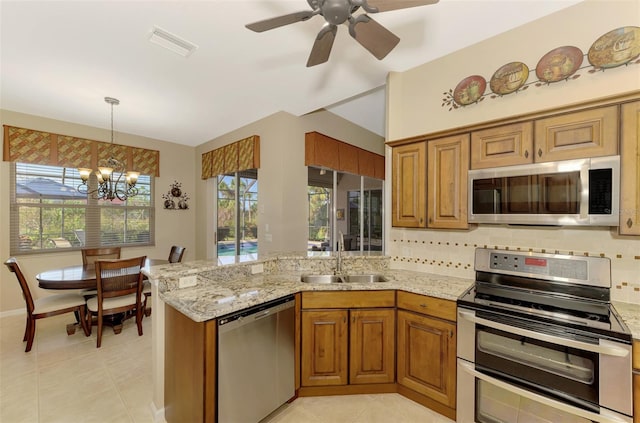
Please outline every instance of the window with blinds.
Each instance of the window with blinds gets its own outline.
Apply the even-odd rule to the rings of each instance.
[[[95,199],[91,195],[78,192],[77,187],[82,183],[77,169],[54,166],[16,162],[11,167],[10,241],[10,255],[51,252],[88,247],[113,246],[141,246],[154,244],[154,217],[153,176],[140,174],[137,184],[138,194],[124,201],[106,201]],[[95,175],[88,182],[96,185]]]

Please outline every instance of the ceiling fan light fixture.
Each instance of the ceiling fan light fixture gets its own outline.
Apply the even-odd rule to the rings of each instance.
[[[149,36],[149,41],[184,57],[189,57],[198,47],[198,46],[167,31],[156,26],[154,26]]]

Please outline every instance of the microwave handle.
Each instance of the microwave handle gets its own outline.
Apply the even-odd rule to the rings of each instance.
[[[581,166],[580,172],[579,187],[578,187],[580,195],[580,208],[579,212],[580,216],[580,220],[588,221],[589,217],[588,212],[589,214],[589,175],[590,177],[589,168],[590,163],[586,163]]]
[[[601,354],[619,357],[624,357],[630,354],[628,350],[614,346],[592,344],[533,331],[508,325],[477,317],[472,313],[458,310],[458,317],[466,320],[499,330],[510,333],[539,340],[562,345]]]
[[[472,364],[458,358],[458,366],[463,370],[476,378],[525,398],[529,399],[559,410],[593,421],[604,423],[627,423],[631,420],[625,420],[616,416],[598,414],[554,400],[530,391],[518,387],[480,372],[476,370]]]

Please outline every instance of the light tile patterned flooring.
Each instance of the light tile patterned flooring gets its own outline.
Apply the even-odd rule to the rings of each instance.
[[[96,327],[88,339],[79,329],[73,336],[66,336],[65,325],[73,320],[72,314],[38,320],[36,336],[32,352],[24,353],[25,343],[21,342],[24,331],[24,316],[11,316],[0,318],[0,423],[47,422],[152,423],[150,407],[152,396],[151,353],[151,319],[144,318],[144,336],[138,337],[133,318],[127,321],[121,334],[115,336],[111,328],[105,327],[101,349],[96,348]],[[301,398],[279,409],[263,422],[276,423],[419,423],[452,423],[452,421],[397,394],[381,394]]]

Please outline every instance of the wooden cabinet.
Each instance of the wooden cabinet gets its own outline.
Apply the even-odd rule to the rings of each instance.
[[[397,332],[397,381],[400,393],[454,420],[456,413],[456,343],[455,302],[422,296],[398,291]]]
[[[384,180],[385,178],[385,157],[363,149],[358,149],[358,174],[364,176]]]
[[[620,188],[621,210],[619,231],[621,235],[640,235],[640,122],[640,101],[634,102],[622,105],[622,110],[621,159],[621,184]]]
[[[359,174],[359,167],[358,148],[352,145],[345,143],[340,142],[338,150],[339,150],[339,165],[338,169],[344,172],[355,174]]]
[[[165,418],[167,422],[215,422],[216,394],[216,352],[217,326],[215,320],[199,323],[192,320],[170,306],[165,304],[165,366],[164,370],[165,382],[164,388]]]
[[[350,310],[350,342],[349,351],[350,355],[349,372],[349,384],[391,383],[395,382],[395,309],[364,309],[362,310]]]
[[[305,134],[305,166],[316,166],[333,170],[385,180],[385,156],[368,151],[317,132],[310,132]]]
[[[616,155],[618,151],[618,106],[614,105],[555,116],[547,118],[536,120],[534,129],[535,149],[535,162],[544,162],[575,159],[589,157]]]
[[[467,173],[469,166],[469,134],[464,134],[427,141],[423,141],[392,147],[392,225],[396,227],[464,229],[468,227],[467,216]]]
[[[498,126],[471,132],[471,169],[477,169],[564,160],[613,155],[618,154],[618,107],[614,105],[558,115],[540,119]]]
[[[395,379],[395,310],[395,296],[393,291],[373,291],[371,292],[306,292],[302,294],[301,379],[301,387],[309,387],[393,383]]]
[[[426,228],[426,158],[427,152],[425,141],[393,147],[392,152],[392,225],[397,227]]]
[[[633,398],[634,406],[633,413],[634,423],[640,423],[640,341],[634,339],[633,344],[633,365],[632,363],[633,371]]]
[[[468,227],[467,173],[469,168],[469,134],[462,134],[430,141],[427,143],[428,175],[427,200],[428,228],[464,229]]]
[[[532,163],[534,155],[533,144],[533,121],[527,121],[525,122],[517,123],[495,127],[477,131],[471,132],[471,169],[479,169]]]
[[[343,385],[347,384],[348,356],[348,310],[317,310],[307,311],[302,311],[301,326],[302,330],[301,343],[302,359],[301,386],[314,386]]]
[[[305,134],[305,166],[318,166],[336,170],[340,170],[339,146],[340,142],[317,132],[312,132]]]

